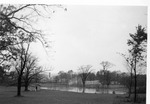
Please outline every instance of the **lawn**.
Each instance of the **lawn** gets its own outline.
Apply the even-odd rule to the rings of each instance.
[[[87,94],[71,92],[54,91],[46,90],[41,90],[36,92],[34,91],[24,92],[23,90],[22,93],[23,97],[15,97],[16,93],[16,88],[14,87],[0,87],[0,104],[113,104],[113,101],[116,96],[117,95],[109,94]]]
[[[27,91],[29,92],[22,91],[22,97],[16,97],[16,87],[4,87],[0,86],[0,104],[134,104],[131,102],[126,101],[127,99],[125,97],[126,95],[107,94],[92,94],[71,92],[59,91],[46,90],[32,91]],[[145,102],[140,102],[142,103],[134,103],[137,104],[145,104]]]

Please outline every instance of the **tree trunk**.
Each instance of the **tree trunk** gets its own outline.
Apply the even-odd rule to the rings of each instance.
[[[136,90],[137,86],[137,80],[136,71],[135,69],[135,74],[134,81],[135,79],[134,91],[134,102],[136,102],[137,94],[137,90],[136,92],[137,88]]]
[[[83,81],[83,89],[82,93],[85,93],[85,81]]]
[[[136,102],[137,94],[136,89],[137,85],[137,81],[136,70],[136,59],[135,57],[135,61],[134,74],[135,74],[134,81],[135,81],[134,86],[134,102]]]
[[[17,89],[17,96],[21,96],[21,76],[20,74],[18,78]]]

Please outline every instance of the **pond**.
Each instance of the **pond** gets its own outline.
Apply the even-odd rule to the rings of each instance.
[[[98,89],[92,88],[85,88],[85,93],[89,93],[104,94],[113,94],[114,91],[116,95],[117,94],[126,94],[127,93],[126,89],[120,88],[116,88],[112,89],[108,88],[110,89],[105,88],[101,88],[97,90]],[[41,86],[40,89],[53,90],[64,91],[75,92],[82,93],[83,89],[80,87],[70,87],[72,86],[62,87],[63,86],[59,87],[58,86],[56,87],[49,87]]]

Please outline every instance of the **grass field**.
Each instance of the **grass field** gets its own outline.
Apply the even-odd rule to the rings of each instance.
[[[71,92],[56,91],[46,90],[32,91],[26,92],[22,91],[22,93],[23,97],[15,97],[16,93],[16,87],[1,87],[0,85],[0,104],[131,104],[131,102],[129,103],[121,103],[119,99],[121,99],[115,96],[119,96],[121,95],[109,94],[87,94]],[[144,104],[143,102],[142,104]]]
[[[23,97],[15,97],[16,93],[16,88],[14,87],[0,87],[0,104],[113,104],[113,100],[116,95],[108,94],[100,95],[102,94],[84,94],[80,93],[66,92],[45,90],[41,90],[36,92],[34,91],[25,92],[23,91],[22,93]]]

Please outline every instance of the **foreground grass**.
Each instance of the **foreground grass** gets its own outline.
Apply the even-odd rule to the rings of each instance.
[[[71,92],[56,91],[46,90],[41,90],[36,92],[34,91],[24,92],[23,90],[22,93],[23,97],[15,97],[16,93],[16,87],[1,87],[0,85],[0,104],[134,104],[133,102],[127,101],[128,100],[124,97],[127,95],[123,95],[107,94],[87,94]],[[140,102],[142,103],[134,103],[137,104],[145,104],[145,102]]]
[[[118,97],[118,94],[114,100],[113,99],[113,104],[142,104],[146,104],[146,94],[139,94],[137,95],[137,99],[136,103],[134,103],[134,95],[132,94],[130,98],[128,97],[126,96],[128,95],[119,95]]]
[[[0,87],[0,104],[113,104],[113,101],[116,96],[117,95],[109,94],[103,94],[105,95],[99,94],[85,94],[81,93],[67,92],[56,91],[44,90],[36,91],[38,92],[33,91],[25,92],[23,91],[22,93],[23,97],[15,97],[16,93],[16,88],[12,87]]]

